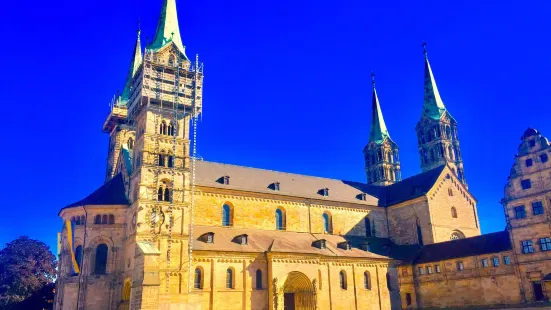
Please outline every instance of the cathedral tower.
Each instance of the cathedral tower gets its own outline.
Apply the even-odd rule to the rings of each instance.
[[[422,170],[426,171],[442,165],[448,164],[452,170],[463,183],[466,184],[457,131],[457,123],[446,108],[440,96],[429,61],[427,56],[426,47],[424,53],[425,58],[424,67],[424,104],[421,118],[416,127]]]
[[[380,106],[375,84],[374,74],[372,72],[372,83],[373,87],[372,98],[372,118],[369,142],[365,147],[363,151],[365,160],[365,167],[368,184],[387,186],[401,180],[401,175],[397,144],[392,141],[385,123]]]

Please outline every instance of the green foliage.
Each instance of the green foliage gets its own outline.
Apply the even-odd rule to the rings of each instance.
[[[27,303],[32,302],[32,300],[52,300],[45,295],[53,293],[53,289],[52,284],[55,278],[56,266],[56,258],[45,243],[22,236],[7,244],[6,247],[0,250],[0,309],[22,309],[23,301]],[[23,307],[27,309],[42,309],[42,307],[35,308]]]

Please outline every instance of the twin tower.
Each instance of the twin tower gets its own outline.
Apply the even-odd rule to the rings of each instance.
[[[424,76],[424,100],[422,116],[416,126],[422,172],[447,164],[462,182],[466,185],[457,131],[457,123],[446,108],[440,96],[425,49]],[[386,186],[402,180],[398,152],[398,145],[391,139],[382,114],[373,76],[373,80],[372,109],[372,120],[369,141],[363,150],[365,161],[365,167],[368,184]]]

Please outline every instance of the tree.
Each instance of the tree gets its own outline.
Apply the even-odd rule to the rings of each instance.
[[[0,250],[0,309],[7,309],[18,308],[17,304],[32,296],[48,290],[46,286],[53,283],[55,277],[56,259],[46,244],[40,241],[31,239],[26,236],[22,236],[7,244],[4,248]]]

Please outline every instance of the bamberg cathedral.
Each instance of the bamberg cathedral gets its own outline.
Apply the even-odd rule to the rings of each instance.
[[[530,128],[524,132],[501,200],[506,216],[506,230],[481,236],[475,198],[469,191],[459,143],[457,122],[446,108],[440,95],[426,53],[424,59],[424,98],[422,115],[416,126],[421,173],[402,180],[398,145],[391,138],[384,121],[377,93],[373,82],[371,132],[364,150],[366,183],[338,180],[238,166],[200,160],[195,153],[196,121],[202,110],[203,71],[197,57],[187,58],[180,34],[175,0],[164,0],[155,36],[143,53],[138,33],[124,88],[114,103],[102,129],[109,137],[105,183],[87,197],[62,208],[59,215],[65,223],[59,238],[61,246],[54,309],[266,309],[283,310],[396,309],[461,307],[468,308],[537,303],[551,296],[551,143],[536,130]]]

